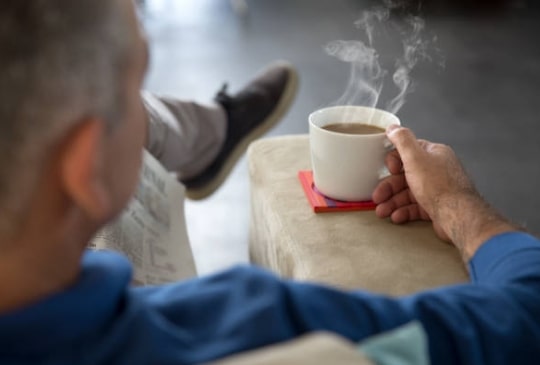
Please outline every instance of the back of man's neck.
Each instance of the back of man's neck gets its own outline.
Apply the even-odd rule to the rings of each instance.
[[[81,258],[85,245],[53,244],[45,240],[29,244],[25,242],[19,242],[10,244],[8,249],[2,250],[0,244],[0,315],[32,304],[44,298],[59,292],[74,284],[79,276]]]

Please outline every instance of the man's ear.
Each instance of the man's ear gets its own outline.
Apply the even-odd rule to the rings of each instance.
[[[80,210],[92,219],[98,221],[106,219],[110,214],[111,207],[110,194],[107,188],[105,162],[106,155],[104,150],[106,134],[106,126],[103,120],[95,118],[89,118],[76,126],[67,136],[61,152],[61,179],[66,193]]]

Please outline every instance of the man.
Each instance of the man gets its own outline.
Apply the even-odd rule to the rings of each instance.
[[[407,128],[389,129],[388,136],[397,149],[388,155],[387,164],[392,175],[374,191],[378,215],[400,223],[418,219],[431,219],[439,234],[455,244],[470,268],[473,283],[437,289],[398,299],[358,291],[349,293],[318,286],[285,281],[251,267],[238,268],[210,277],[158,287],[130,288],[131,272],[128,261],[115,253],[85,253],[85,245],[95,232],[124,208],[136,184],[141,150],[145,142],[146,118],[139,91],[145,68],[145,44],[140,35],[130,0],[5,0],[0,3],[0,89],[2,96],[0,111],[0,252],[0,364],[191,364],[282,341],[316,330],[333,331],[354,341],[418,320],[428,336],[432,364],[536,364],[540,353],[540,242],[494,212],[479,196],[450,148],[417,139]]]

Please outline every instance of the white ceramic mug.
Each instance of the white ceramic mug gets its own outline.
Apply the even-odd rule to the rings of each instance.
[[[375,134],[350,134],[330,131],[322,128],[330,124],[341,123],[357,123],[378,126],[384,130],[391,124],[400,124],[399,118],[391,113],[374,108],[358,106],[335,106],[314,111],[309,117],[309,134],[312,164],[315,187],[324,195],[337,200],[348,201],[364,201],[369,200],[385,169],[384,160],[390,144],[384,132]]]

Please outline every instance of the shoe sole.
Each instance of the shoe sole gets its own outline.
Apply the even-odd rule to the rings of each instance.
[[[222,166],[221,170],[217,173],[215,177],[204,186],[200,188],[190,189],[186,189],[186,196],[191,200],[201,200],[211,195],[220,187],[240,158],[246,151],[250,143],[263,135],[275,126],[284,116],[289,109],[296,94],[298,86],[298,75],[296,71],[291,65],[287,65],[289,75],[289,79],[281,98],[271,114],[266,119],[266,120],[244,137],[231,152],[229,156]]]

